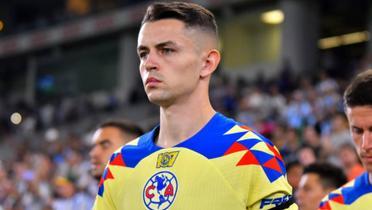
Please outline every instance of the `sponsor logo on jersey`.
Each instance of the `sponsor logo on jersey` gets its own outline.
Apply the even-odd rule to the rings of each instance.
[[[178,186],[178,182],[176,176],[172,173],[168,171],[163,171],[157,173],[150,178],[145,185],[143,191],[143,198],[144,204],[148,210],[166,210],[171,206],[175,199],[177,194]]]
[[[275,198],[266,198],[261,200],[260,209],[262,209],[264,207],[268,205],[273,205],[278,206],[290,200],[292,196],[293,195],[284,195],[286,196]]]
[[[171,151],[173,152],[169,152],[161,153],[159,154],[157,160],[156,168],[161,168],[172,167],[174,164],[179,153],[179,151]]]

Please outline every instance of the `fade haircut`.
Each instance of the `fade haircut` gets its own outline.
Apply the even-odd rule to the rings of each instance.
[[[347,178],[342,169],[331,164],[327,163],[315,163],[313,164],[308,165],[310,166],[305,167],[303,174],[307,174],[311,173],[316,174],[319,176],[320,182],[323,188],[326,189],[336,189],[340,187],[347,182]]]
[[[98,126],[98,130],[100,128],[113,127],[118,129],[123,133],[135,136],[140,136],[144,133],[142,129],[138,126],[133,123],[127,121],[121,120],[111,120],[103,123]]]
[[[182,21],[185,25],[186,28],[198,28],[202,30],[211,33],[216,39],[218,36],[218,31],[217,26],[214,15],[208,10],[201,6],[197,4],[184,2],[157,2],[152,4],[148,7],[141,24],[141,26],[147,22],[151,22],[164,19],[176,19]]]
[[[371,69],[360,73],[355,77],[347,88],[344,93],[344,104],[345,108],[349,107],[351,108],[357,106],[372,106],[372,71]]]

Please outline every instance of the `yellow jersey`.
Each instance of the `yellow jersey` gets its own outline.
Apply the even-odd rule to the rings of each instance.
[[[121,148],[114,153],[106,168],[99,185],[99,191],[93,209],[98,210],[229,210],[288,209],[292,210],[297,209],[291,194],[292,190],[286,179],[285,165],[278,151],[272,143],[264,137],[248,128],[217,112],[212,118],[200,131],[190,138],[171,148],[162,148],[153,143],[158,133],[159,127],[134,140]]]
[[[369,181],[369,174],[366,172],[359,176],[355,179],[349,182],[340,188],[332,192],[324,198],[320,205],[319,210],[372,210],[372,185]]]

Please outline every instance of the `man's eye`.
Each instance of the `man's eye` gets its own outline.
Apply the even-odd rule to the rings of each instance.
[[[175,51],[171,48],[162,48],[161,52],[164,54],[169,54],[174,52]]]
[[[363,130],[359,128],[354,128],[356,127],[352,128],[352,132],[356,134],[360,134],[359,135],[363,133]]]
[[[102,145],[103,149],[104,147],[105,149],[110,147],[111,145],[111,143],[109,142],[104,142]]]
[[[148,53],[146,52],[139,52],[138,54],[139,58],[145,58],[146,57]]]

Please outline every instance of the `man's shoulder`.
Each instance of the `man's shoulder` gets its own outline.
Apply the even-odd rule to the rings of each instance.
[[[209,127],[205,133],[207,133],[206,138],[202,138],[197,144],[201,149],[197,148],[200,152],[202,154],[210,159],[215,158],[224,157],[232,155],[240,158],[236,164],[237,166],[250,165],[263,165],[265,170],[274,170],[273,174],[278,174],[273,179],[285,173],[285,166],[282,157],[277,149],[271,141],[250,127],[219,114]],[[213,150],[209,149],[213,146]]]
[[[271,142],[261,135],[249,127],[242,124],[219,113],[215,113],[217,114],[196,134],[192,137],[178,145],[178,146],[187,148],[203,155],[208,159],[212,159],[224,156],[235,152],[243,147],[248,150],[256,145],[255,150],[266,150],[269,148],[262,147],[261,143],[270,145],[270,148],[274,146]]]
[[[102,175],[99,185],[98,195],[102,197],[105,191],[106,181],[110,180],[110,183],[120,184],[125,176],[136,167],[139,162],[159,149],[151,143],[151,132],[149,132],[140,137],[137,138],[118,149],[113,153]]]
[[[159,147],[152,143],[152,138],[154,131],[151,131],[129,142],[114,152],[114,153],[111,157],[109,163],[109,165],[116,165],[134,168],[137,164],[140,161],[144,158],[160,149]]]
[[[345,206],[350,206],[355,204],[356,202],[359,205],[360,202],[357,202],[360,198],[367,199],[372,202],[372,186],[370,183],[369,185],[368,177],[368,173],[366,172],[352,180],[347,183],[341,187],[333,191],[326,196],[323,200],[320,205],[320,209],[335,209],[330,207],[332,206],[330,205]]]
[[[273,143],[267,138],[249,126],[243,124],[239,122],[235,121],[231,119],[231,124],[225,131],[223,135],[233,140],[231,146],[226,152],[227,154],[242,150],[243,149],[248,150],[252,152],[261,152],[271,154],[278,157],[280,160],[282,159],[278,151]]]

